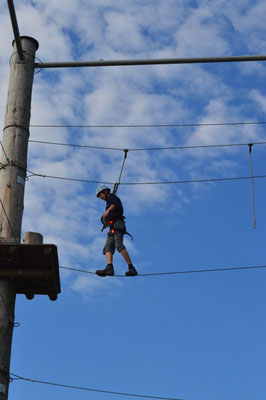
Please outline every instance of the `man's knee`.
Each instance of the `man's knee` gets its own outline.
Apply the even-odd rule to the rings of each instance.
[[[119,253],[120,253],[127,248],[125,246],[122,242],[122,244],[119,244],[116,248]]]
[[[108,237],[106,241],[105,245],[103,249],[103,253],[104,255],[108,252],[112,253],[113,255],[115,251],[115,246],[114,239],[112,237]]]
[[[111,249],[107,248],[107,250],[105,246],[103,250],[103,255],[107,255],[105,254],[108,253],[108,252],[112,254],[114,254],[115,250],[113,249]]]

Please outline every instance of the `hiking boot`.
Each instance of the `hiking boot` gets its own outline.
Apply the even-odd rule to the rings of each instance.
[[[131,267],[130,265],[128,271],[125,272],[125,276],[134,276],[138,275],[138,273],[133,265]]]
[[[108,265],[104,268],[106,269],[100,270],[96,270],[96,274],[99,276],[103,277],[108,276],[113,276],[114,274],[114,272],[113,265]]]

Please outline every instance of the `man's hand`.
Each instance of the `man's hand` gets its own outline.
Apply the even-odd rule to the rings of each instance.
[[[107,218],[109,214],[109,210],[106,210],[104,214],[102,216],[103,219],[107,219]]]

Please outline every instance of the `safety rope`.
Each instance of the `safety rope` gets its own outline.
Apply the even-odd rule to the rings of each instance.
[[[253,217],[253,228],[255,229],[256,224],[255,213],[255,202],[254,187],[254,183],[252,167],[252,163],[251,156],[252,148],[253,144],[251,143],[248,144],[249,148],[249,159],[251,175],[252,185],[252,199]]]
[[[122,174],[124,167],[128,152],[128,149],[124,149],[124,157],[120,173],[118,180],[114,185],[113,194],[116,194],[119,186]]]

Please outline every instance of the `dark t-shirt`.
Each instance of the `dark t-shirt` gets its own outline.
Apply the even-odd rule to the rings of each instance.
[[[107,221],[110,221],[114,219],[123,215],[123,208],[121,200],[115,195],[112,193],[110,193],[107,198],[106,205],[106,211],[111,205],[115,205],[117,207],[113,210],[111,210],[107,218]]]

